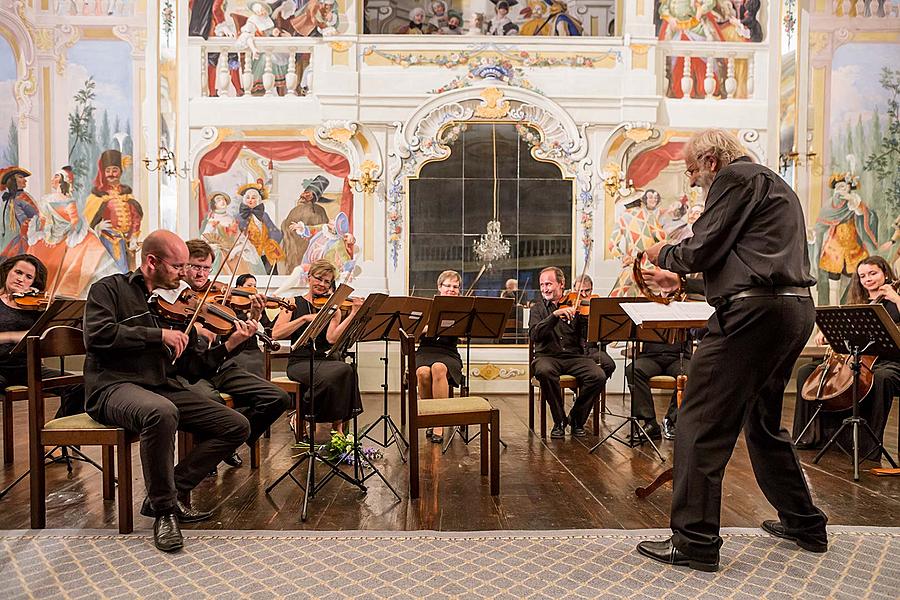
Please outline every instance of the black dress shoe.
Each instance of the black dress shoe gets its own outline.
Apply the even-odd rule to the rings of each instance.
[[[659,424],[655,421],[651,421],[643,425],[644,434],[651,439],[656,440],[662,440],[662,431]],[[639,435],[640,433],[639,429],[638,431]]]
[[[571,427],[571,432],[574,437],[583,437],[587,436],[587,432],[583,426],[573,424]]]
[[[766,520],[761,524],[761,528],[768,533],[777,537],[795,542],[801,548],[810,552],[823,553],[827,551],[827,536],[825,541],[817,541],[787,533],[783,524],[778,520]]]
[[[167,514],[158,516],[154,524],[154,542],[156,547],[160,550],[166,552],[173,552],[182,549],[184,545],[182,536],[177,518],[173,511]]]
[[[190,523],[202,521],[207,519],[213,514],[208,511],[201,511],[186,505],[181,500],[177,500],[174,508],[167,511],[175,514],[178,520],[182,523]],[[159,512],[153,509],[148,497],[145,497],[140,510],[141,515],[149,517],[160,517]]]
[[[222,460],[224,463],[232,467],[238,467],[242,466],[243,462],[240,456],[235,451],[232,455]]]
[[[665,439],[670,440],[674,440],[676,435],[675,422],[668,418],[664,418],[662,425],[662,435]]]
[[[561,439],[565,437],[565,424],[559,423],[553,426],[550,433],[550,437],[554,439]]]
[[[718,558],[714,561],[703,561],[690,558],[677,549],[672,542],[672,537],[667,540],[661,542],[647,541],[640,542],[637,547],[638,552],[642,555],[661,563],[677,566],[687,566],[693,569],[706,572],[716,572],[719,568]]]

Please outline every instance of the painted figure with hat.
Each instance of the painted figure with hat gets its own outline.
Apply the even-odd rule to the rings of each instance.
[[[339,212],[333,221],[309,228],[304,227],[297,230],[296,234],[309,239],[308,246],[301,261],[301,267],[307,272],[312,264],[319,260],[326,260],[337,268],[338,278],[347,283],[351,279],[355,265],[354,252],[355,238],[350,231],[349,219],[343,212]]]
[[[51,182],[52,191],[38,201],[39,215],[33,217],[28,229],[28,253],[39,258],[51,274],[59,273],[59,283],[48,282],[61,296],[84,297],[91,284],[101,278],[121,271],[95,232],[91,230],[79,213],[73,194],[74,173],[70,166],[64,166],[53,175]]]
[[[316,177],[303,181],[303,190],[297,200],[297,204],[291,210],[282,223],[281,231],[285,233],[283,244],[285,255],[285,261],[286,272],[292,271],[296,266],[300,265],[309,243],[309,238],[298,234],[307,228],[327,223],[329,219],[325,209],[319,203],[329,183],[327,177],[318,174]]]
[[[284,252],[281,246],[283,235],[266,212],[264,202],[268,197],[268,192],[262,180],[257,181],[240,186],[237,191],[241,199],[237,220],[240,230],[249,237],[249,242],[255,249],[261,260],[266,273],[272,272],[273,265],[284,258]],[[277,274],[277,269],[273,272]]]
[[[840,280],[842,276],[852,276],[859,262],[877,252],[877,240],[878,222],[876,213],[867,206],[856,191],[859,185],[859,178],[854,173],[855,157],[848,156],[852,168],[847,172],[832,174],[829,184],[833,191],[830,201],[821,208],[815,227],[816,245],[819,258],[818,263],[819,269],[827,273],[829,281],[829,303],[833,305],[839,304]]]
[[[461,35],[463,32],[462,22],[463,24],[463,16],[461,12],[455,9],[450,9],[447,14],[447,23],[440,31],[441,34]]]
[[[567,14],[568,4],[562,0],[542,0],[538,2],[529,2],[529,6],[521,13],[531,18],[523,24],[520,31],[521,35],[542,36],[583,36],[583,27],[580,20]]]
[[[0,189],[2,189],[3,215],[3,240],[4,248],[2,253],[4,257],[14,256],[25,253],[27,248],[27,234],[30,221],[39,212],[36,203],[25,190],[26,184],[26,178],[32,174],[25,169],[18,166],[12,166],[0,171]]]
[[[424,8],[417,6],[409,10],[409,23],[397,29],[396,34],[414,34],[418,35],[425,34],[430,34],[435,32],[434,28],[426,22],[426,13]]]
[[[486,30],[487,35],[503,36],[510,35],[517,35],[519,32],[519,28],[509,17],[509,8],[517,4],[517,0],[491,0],[495,5],[495,15],[490,21]]]
[[[430,4],[430,14],[428,20],[428,24],[433,32],[439,32],[447,26],[448,22],[448,4],[443,0],[433,0]]]
[[[128,272],[135,267],[134,257],[139,244],[143,213],[142,207],[134,197],[130,186],[120,183],[126,159],[118,150],[111,149],[103,152],[98,161],[98,168],[91,193],[86,200],[84,216],[97,233],[121,272]]]

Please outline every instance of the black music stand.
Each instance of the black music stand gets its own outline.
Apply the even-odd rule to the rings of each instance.
[[[290,467],[264,490],[268,494],[285,478],[290,477],[304,492],[301,514],[301,520],[305,522],[308,512],[308,502],[328,480],[336,476],[357,487],[365,494],[366,488],[362,484],[345,473],[339,466],[320,453],[320,449],[316,447],[315,440],[316,419],[315,421],[315,340],[326,327],[343,302],[348,298],[353,289],[342,283],[327,301],[291,348],[293,350],[305,345],[309,347],[310,376],[308,413],[303,420],[310,423],[309,446]],[[315,479],[315,464],[317,460],[323,462],[330,470],[331,477],[327,476],[317,483]],[[305,486],[293,476],[293,472],[305,461],[309,461]]]
[[[434,337],[449,336],[466,338],[466,367],[468,380],[471,341],[472,337],[500,340],[505,332],[507,319],[514,302],[513,298],[494,298],[475,296],[434,296],[427,326],[428,335]],[[480,431],[469,438],[467,426],[456,426],[442,449],[442,453],[446,453],[454,436],[458,434],[466,445],[480,435]],[[500,443],[506,448],[506,444],[501,438]],[[407,375],[414,378],[414,373]]]
[[[860,430],[871,437],[876,443],[879,457],[883,454],[895,469],[898,465],[887,452],[878,436],[873,432],[866,420],[859,415],[858,385],[861,368],[860,356],[864,354],[895,361],[900,360],[900,330],[892,320],[883,306],[877,305],[836,306],[819,307],[816,310],[816,323],[832,348],[844,348],[852,356],[851,368],[853,372],[852,397],[852,416],[844,419],[841,425],[814,458],[813,463],[818,463],[822,456],[836,441],[845,428],[850,428],[852,432],[852,456],[854,468],[854,481],[859,481],[859,440]]]
[[[425,318],[431,306],[431,299],[414,297],[388,297],[381,304],[377,312],[368,322],[358,341],[361,342],[384,341],[384,356],[380,359],[384,364],[384,382],[381,386],[383,390],[383,414],[365,428],[361,435],[386,449],[395,443],[403,463],[407,460],[402,447],[408,448],[409,444],[390,415],[388,406],[389,394],[389,341],[399,341],[399,332],[401,328],[417,340],[424,327]],[[376,439],[369,434],[379,423],[383,424],[383,442]]]
[[[76,299],[62,296],[56,296],[46,310],[42,312],[39,318],[26,334],[12,349],[10,353],[20,353],[25,351],[28,337],[33,336],[40,337],[48,328],[56,326],[71,326],[81,329],[83,325],[83,320],[85,300]],[[102,471],[101,466],[74,446],[56,446],[44,455],[44,459],[47,464],[65,463],[67,467],[67,472],[71,474],[73,470],[72,461],[78,461],[87,463]],[[0,500],[31,472],[29,468],[14,481],[0,492]],[[64,357],[60,357],[60,371],[64,371]],[[61,452],[60,456],[53,456],[57,450]]]
[[[635,344],[642,341],[653,342],[666,342],[665,332],[638,327],[620,306],[624,303],[632,303],[649,302],[645,297],[619,297],[617,298],[595,298],[591,300],[588,324],[587,341],[606,345],[613,342],[626,342],[626,371],[628,362],[628,344],[632,344],[631,359],[633,363]],[[592,447],[588,453],[592,453],[610,438],[631,448],[642,445],[646,439],[662,462],[666,460],[654,442],[647,435],[639,420],[631,414],[625,415],[613,413],[607,406],[607,415],[623,419],[622,423]],[[621,439],[615,435],[626,425],[630,426],[630,439]]]

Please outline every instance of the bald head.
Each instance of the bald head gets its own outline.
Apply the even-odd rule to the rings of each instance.
[[[189,257],[189,253],[186,243],[173,232],[165,230],[157,230],[146,237],[142,245],[142,256],[141,269],[150,290],[157,288],[174,289],[178,287],[184,274],[184,269]]]
[[[143,242],[142,247],[142,265],[147,263],[148,255],[153,255],[159,258],[168,260],[172,258],[177,258],[187,253],[187,247],[185,242],[173,232],[161,229],[153,232],[147,236]]]

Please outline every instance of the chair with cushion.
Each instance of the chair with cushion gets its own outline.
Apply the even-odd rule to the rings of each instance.
[[[103,499],[112,499],[115,494],[116,480],[113,475],[114,463],[118,462],[118,517],[120,533],[132,533],[133,526],[131,443],[138,441],[138,436],[121,428],[100,424],[84,413],[46,421],[43,395],[46,390],[83,382],[83,375],[65,375],[43,379],[41,366],[43,358],[81,355],[85,352],[82,330],[72,327],[58,326],[47,329],[40,337],[32,336],[27,339],[29,422],[29,446],[31,477],[31,528],[40,530],[46,526],[46,495],[45,448],[56,446],[102,446]]]
[[[529,386],[528,390],[529,400],[529,429],[534,433],[535,407],[535,387],[538,391],[538,401],[540,405],[540,438],[547,438],[547,422],[546,418],[547,404],[540,392],[540,384],[533,372],[534,350],[533,342],[529,338],[528,359],[528,372]],[[605,385],[599,396],[595,399],[592,411],[593,419],[593,435],[599,435],[600,414],[606,411],[606,392]],[[565,390],[572,390],[573,394],[577,394],[578,385],[575,376],[563,374],[560,378],[560,386],[565,396]]]
[[[449,427],[463,425],[481,425],[481,472],[482,476],[490,474],[490,495],[499,495],[499,436],[500,424],[499,409],[493,407],[485,398],[468,396],[454,398],[432,399],[418,403],[415,352],[415,339],[401,329],[401,380],[407,375],[408,386],[407,397],[409,425],[410,498],[416,500],[419,496],[419,440],[418,430],[436,427]]]
[[[13,402],[28,401],[28,390],[27,386],[13,385],[5,388],[2,393],[2,423],[3,445],[3,461],[5,465],[13,464],[14,460],[13,417]]]

